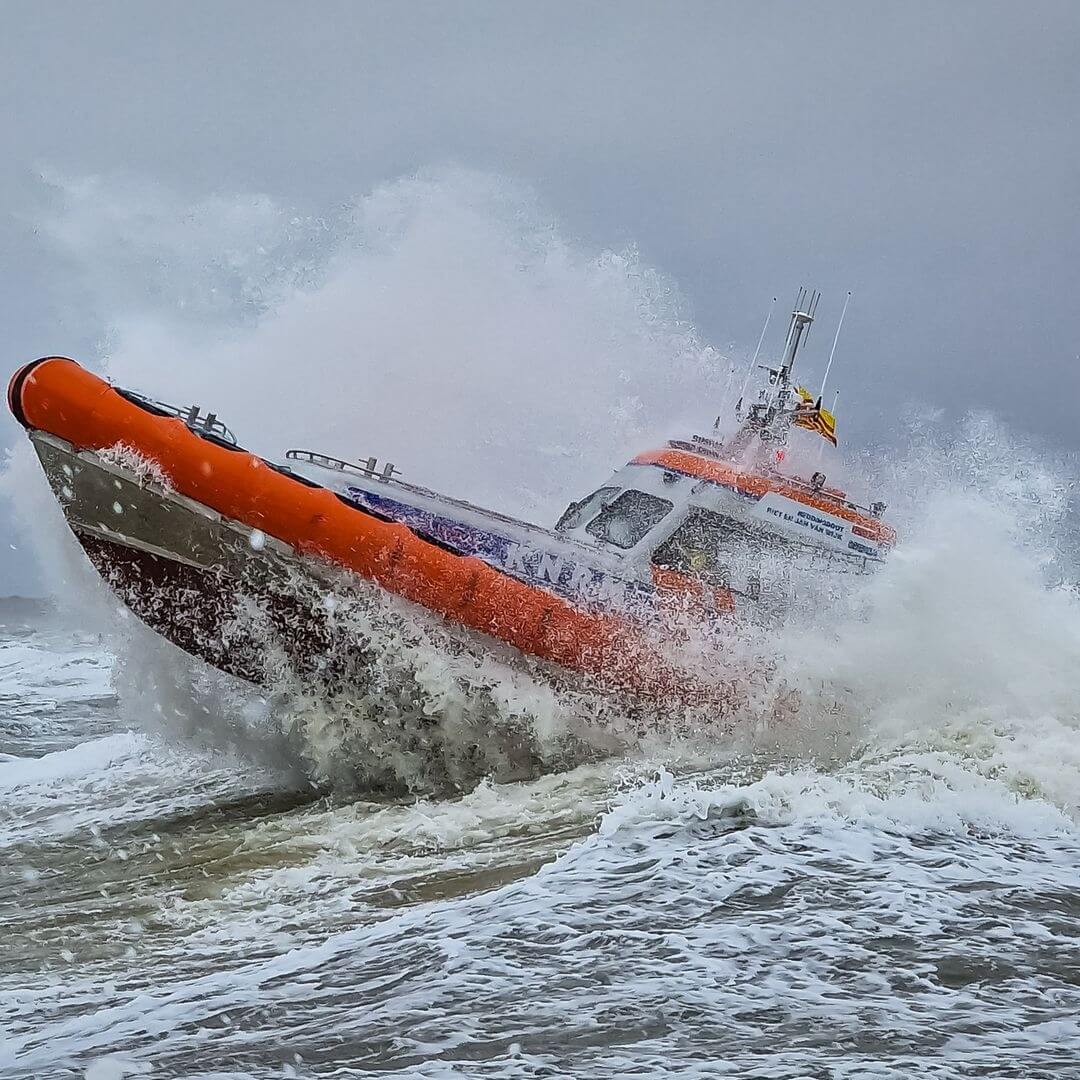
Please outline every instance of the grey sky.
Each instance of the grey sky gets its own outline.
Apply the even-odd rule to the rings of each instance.
[[[857,293],[845,338],[845,393],[868,404],[876,388],[885,402],[911,399],[946,408],[987,407],[1052,444],[1076,450],[1080,363],[1075,314],[1080,256],[1080,5],[1072,0],[800,3],[266,3],[0,3],[0,135],[5,149],[0,174],[0,304],[8,368],[47,351],[78,354],[100,338],[106,327],[86,318],[85,286],[36,224],[51,197],[39,173],[130,178],[159,184],[193,201],[221,192],[261,192],[313,214],[418,168],[450,162],[519,178],[532,186],[569,233],[600,246],[636,243],[644,261],[669,273],[687,297],[700,332],[719,347],[753,348],[769,297],[785,302],[801,282],[824,289],[834,319],[846,288]],[[27,563],[0,559],[0,591],[28,591]],[[866,408],[851,430],[861,436],[881,412]],[[5,417],[0,435],[9,444],[17,434]]]

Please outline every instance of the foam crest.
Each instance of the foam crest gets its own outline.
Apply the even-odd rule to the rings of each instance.
[[[600,820],[598,842],[619,841],[637,832],[708,822],[727,828],[805,826],[834,829],[853,828],[906,834],[946,833],[963,836],[972,828],[1018,836],[1076,835],[1074,820],[1047,802],[1023,799],[999,781],[927,755],[909,755],[902,759],[853,762],[832,774],[806,768],[770,772],[751,782],[724,783],[722,773],[708,781],[678,780],[662,767],[654,779],[621,793]]]

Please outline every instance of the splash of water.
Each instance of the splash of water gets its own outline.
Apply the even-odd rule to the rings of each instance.
[[[157,192],[143,213],[117,209],[101,188],[78,189],[65,216],[51,230],[74,260],[88,267],[110,326],[102,360],[112,378],[169,399],[212,406],[254,450],[274,454],[318,436],[323,449],[351,459],[379,453],[416,478],[513,512],[552,521],[576,492],[608,474],[612,465],[664,434],[700,402],[722,394],[727,362],[695,334],[673,282],[643,264],[634,251],[597,251],[565,240],[530,192],[499,178],[459,170],[414,176],[377,189],[328,220],[301,219],[263,200],[207,201],[181,212]],[[145,227],[166,210],[178,217],[195,216],[189,231]],[[172,283],[179,274],[203,275],[206,296],[200,301]],[[262,259],[221,255],[241,247],[260,247]],[[111,222],[111,242],[89,223],[102,217]],[[136,271],[148,282],[143,295],[131,295]],[[257,225],[268,235],[263,246],[253,237]],[[222,295],[237,299],[222,311]]]
[[[777,644],[787,660],[788,677],[804,696],[808,717],[827,711],[867,762],[892,761],[899,770],[933,771],[949,760],[1001,781],[1017,793],[1041,795],[1074,812],[1080,807],[1080,610],[1074,537],[1065,525],[1070,513],[1071,485],[1041,455],[986,416],[974,416],[948,437],[926,431],[883,469],[903,540],[884,569],[843,600],[786,627]]]
[[[456,171],[418,176],[384,186],[329,219],[288,213],[268,200],[207,200],[184,212],[158,191],[136,212],[100,185],[77,185],[50,232],[74,260],[93,266],[97,305],[111,315],[102,359],[111,376],[164,397],[213,406],[253,448],[273,455],[318,433],[322,448],[349,457],[382,452],[415,478],[513,512],[546,520],[636,449],[678,428],[701,426],[700,403],[730,398],[729,363],[699,339],[671,282],[643,265],[634,252],[594,251],[565,239],[529,193],[498,178]],[[802,600],[782,627],[744,631],[731,646],[731,669],[768,673],[747,689],[733,747],[747,754],[910,762],[929,769],[951,756],[1012,786],[1075,807],[1080,783],[1076,742],[1080,632],[1076,595],[1060,581],[1075,576],[1075,555],[1061,540],[1072,493],[1046,460],[985,417],[972,417],[957,435],[924,421],[901,452],[848,464],[854,472],[873,472],[903,539],[883,573],[838,592],[811,578],[801,584]],[[282,727],[299,738],[307,765],[327,777],[336,759],[378,749],[392,772],[424,776],[400,745],[387,745],[371,720],[373,702],[346,702],[343,714],[301,697],[244,705],[170,654],[148,680],[143,658],[126,664],[119,679],[136,712],[167,713],[188,733]],[[486,667],[468,684],[437,642],[399,646],[387,670],[409,667],[420,706],[448,718],[443,736],[470,731],[480,712],[529,728],[549,752],[565,737],[573,710],[596,711],[597,704],[567,703],[512,670]],[[10,466],[5,484],[30,518],[42,512],[49,536],[66,531],[24,453]],[[59,580],[101,593],[72,562],[69,547],[42,539]],[[144,634],[118,650],[139,659],[162,646]],[[705,755],[717,753],[718,728],[689,732]],[[159,224],[166,217],[194,223],[178,231]]]

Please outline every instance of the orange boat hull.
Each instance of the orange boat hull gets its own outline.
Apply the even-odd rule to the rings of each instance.
[[[151,462],[167,479],[171,493],[220,517],[237,535],[270,537],[276,548],[356,575],[458,626],[508,644],[523,654],[590,677],[599,687],[657,697],[700,698],[703,690],[668,662],[662,661],[644,629],[618,613],[583,609],[554,594],[521,581],[476,558],[459,555],[399,523],[382,518],[283,471],[254,454],[193,431],[179,418],[159,414],[69,359],[52,356],[25,366],[12,377],[8,392],[9,409],[31,434],[50,436],[56,453],[102,452],[125,446]],[[211,564],[198,566],[170,558],[146,542],[134,548],[125,534],[124,506],[121,510],[107,522],[69,520],[98,570],[146,622],[182,647],[233,673],[253,678],[251,662],[223,646],[195,648],[199,604],[190,603],[191,612],[171,611],[161,595],[203,595],[209,611],[237,581]],[[290,603],[283,592],[274,606],[279,630],[294,637],[298,656],[326,636],[308,609]],[[108,517],[108,507],[100,506],[96,516]]]

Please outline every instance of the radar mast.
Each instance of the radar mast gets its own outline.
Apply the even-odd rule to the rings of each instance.
[[[791,372],[800,348],[806,342],[810,328],[814,321],[821,293],[804,287],[799,290],[791,316],[781,361],[778,367],[761,366],[768,374],[767,384],[759,392],[757,401],[750,405],[743,423],[726,447],[727,453],[733,456],[742,453],[756,436],[762,445],[784,446],[788,433],[801,401],[791,382]],[[741,415],[742,399],[736,407],[736,415]]]

